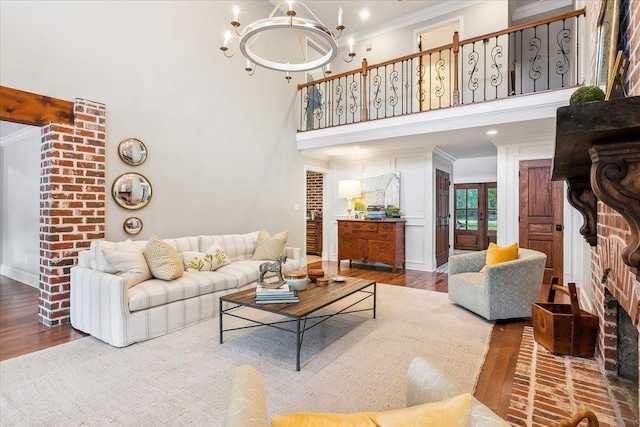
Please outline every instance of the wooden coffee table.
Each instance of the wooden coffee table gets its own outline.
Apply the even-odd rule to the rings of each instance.
[[[220,344],[223,344],[223,332],[263,326],[268,326],[284,331],[294,333],[296,337],[296,370],[300,371],[300,353],[304,332],[336,315],[367,311],[372,311],[374,320],[376,316],[376,282],[372,280],[355,278],[347,278],[345,282],[332,282],[327,286],[322,288],[311,283],[306,290],[298,292],[299,303],[255,304],[255,288],[245,290],[220,297],[219,304],[219,328]],[[240,307],[247,307],[257,310],[274,313],[290,319],[271,322],[263,322],[251,319],[234,312]],[[364,294],[354,302],[339,310],[328,314],[314,314],[319,310],[358,292]],[[223,322],[225,316],[232,316],[250,322],[249,326],[224,329]],[[372,304],[371,308],[355,309],[350,309],[368,298],[372,298]],[[282,324],[295,322],[295,330],[285,328]]]

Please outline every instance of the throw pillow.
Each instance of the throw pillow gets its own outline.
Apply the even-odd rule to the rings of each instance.
[[[117,272],[109,263],[106,259],[103,252],[104,248],[126,251],[130,251],[141,250],[132,240],[128,239],[126,241],[120,242],[113,242],[102,240],[95,240],[91,242],[90,249],[91,267],[103,272],[113,274]]]
[[[231,262],[222,249],[216,243],[213,247],[204,252],[197,252],[183,251],[182,256],[185,270],[190,271],[214,271],[224,265],[230,264]]]
[[[488,248],[486,257],[485,266],[479,271],[484,273],[486,266],[498,264],[504,262],[513,260],[518,259],[518,243],[514,241],[514,243],[506,247],[501,247],[493,243],[490,243]]]
[[[141,250],[129,251],[122,251],[106,248],[102,251],[107,261],[116,273],[116,275],[124,278],[128,288],[130,288],[142,282],[152,278],[147,262]]]
[[[288,236],[288,232],[284,231],[275,235],[272,238],[266,230],[263,229],[259,231],[257,241],[257,247],[251,260],[275,260],[280,255],[285,253],[285,247]]]
[[[378,412],[366,412],[347,414],[313,413],[299,413],[276,415],[271,418],[271,427],[307,426],[350,427],[372,427],[376,426],[385,427],[407,426],[418,427],[445,426],[449,427],[468,426],[471,418],[471,394],[463,394],[452,398],[441,401],[428,403],[411,407],[394,410]]]
[[[211,261],[211,270],[213,271],[225,265],[231,264],[231,261],[222,248],[217,242],[214,242],[211,247],[208,248],[205,252],[207,256],[211,256],[212,260]]]
[[[148,241],[143,253],[153,277],[163,280],[172,280],[183,276],[183,265],[182,260],[178,252],[170,245],[153,234]]]

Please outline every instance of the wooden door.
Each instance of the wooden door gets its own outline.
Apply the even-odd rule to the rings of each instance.
[[[547,256],[543,283],[550,283],[552,275],[557,277],[562,284],[563,271],[563,181],[551,181],[551,159],[538,160],[521,161],[519,184],[520,193],[519,240],[520,247],[532,249],[544,252]]]
[[[457,184],[454,186],[455,196],[455,219],[454,242],[454,248],[462,250],[482,250],[486,248],[486,216],[486,197],[485,184],[481,183],[476,183],[472,184]]]
[[[450,245],[449,238],[449,198],[450,176],[448,173],[436,169],[436,263],[438,267],[448,262],[449,249]]]

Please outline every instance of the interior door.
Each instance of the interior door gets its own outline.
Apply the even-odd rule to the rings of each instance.
[[[519,241],[520,247],[532,249],[544,252],[547,256],[543,283],[550,283],[552,275],[557,277],[562,284],[563,270],[563,197],[564,187],[561,181],[551,181],[551,159],[538,160],[521,161],[519,182],[520,196],[520,208]]]
[[[449,198],[450,176],[448,173],[436,169],[436,265],[439,267],[448,261],[450,242],[449,241],[449,221],[450,217],[449,210]]]

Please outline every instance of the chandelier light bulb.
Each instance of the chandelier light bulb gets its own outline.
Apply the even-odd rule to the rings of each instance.
[[[342,26],[343,10],[342,8],[339,8],[338,15],[338,26]]]
[[[240,25],[239,18],[240,10],[238,6],[234,6],[232,12],[233,10],[233,19],[231,23],[232,26],[235,27],[239,27]]]
[[[230,31],[226,31],[224,35],[223,47],[226,48],[228,48],[228,45],[231,38],[231,34]]]
[[[354,49],[354,40],[351,36],[348,42],[349,46],[350,54],[353,53]]]
[[[294,4],[293,0],[289,0],[287,1],[288,5],[289,11],[293,11],[294,9],[293,2]]]

